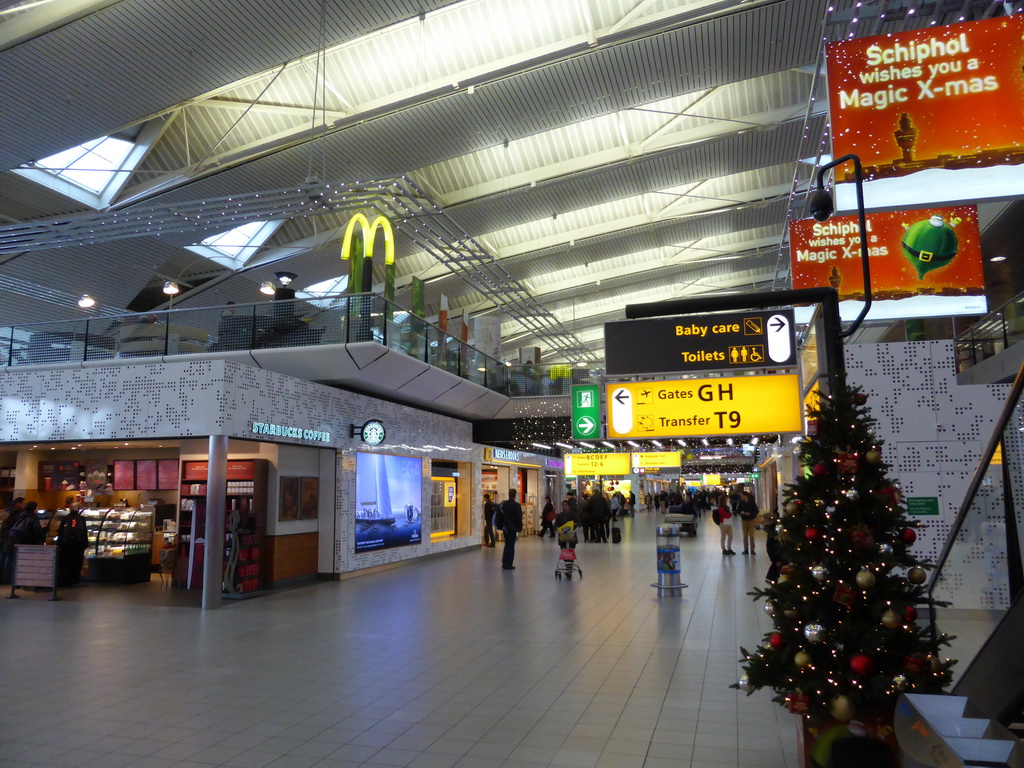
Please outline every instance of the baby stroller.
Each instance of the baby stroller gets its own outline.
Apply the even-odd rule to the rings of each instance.
[[[564,575],[567,580],[572,579],[574,573],[582,577],[582,570],[578,563],[575,548],[577,541],[576,525],[570,521],[558,527],[557,533],[560,550],[559,560],[555,573],[557,579],[561,580]]]

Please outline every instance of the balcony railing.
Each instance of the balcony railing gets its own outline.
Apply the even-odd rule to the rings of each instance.
[[[955,339],[956,359],[956,368],[959,373],[1001,352],[1024,339],[1024,291],[1002,306],[986,315]]]
[[[14,370],[23,366],[40,366],[108,361],[114,362],[170,355],[195,355],[267,349],[318,346],[370,341],[507,396],[568,395],[571,384],[600,382],[600,372],[563,364],[509,367],[377,294],[353,294],[310,300],[279,301],[174,310],[0,327],[0,364]]]

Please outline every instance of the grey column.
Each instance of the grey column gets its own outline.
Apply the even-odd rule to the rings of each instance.
[[[221,608],[223,573],[225,524],[226,488],[226,472],[228,449],[228,437],[224,435],[212,435],[209,439],[209,455],[207,487],[206,528],[206,540],[204,561],[202,606],[203,610]]]

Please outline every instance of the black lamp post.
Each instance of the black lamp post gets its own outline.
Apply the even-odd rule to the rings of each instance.
[[[835,209],[832,196],[824,187],[824,174],[841,163],[852,160],[854,164],[859,233],[864,289],[864,305],[858,316],[847,330],[839,333],[839,338],[846,338],[854,334],[866,316],[872,304],[869,255],[868,251],[866,217],[864,204],[862,167],[859,157],[854,154],[847,154],[819,167],[817,175],[817,188],[810,194],[809,207],[811,214],[816,221],[823,222],[830,218]]]

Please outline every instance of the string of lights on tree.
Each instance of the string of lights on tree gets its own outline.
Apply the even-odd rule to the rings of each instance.
[[[918,523],[907,518],[898,485],[887,478],[882,443],[871,431],[875,421],[867,414],[867,396],[858,389],[843,388],[810,410],[810,429],[798,447],[806,474],[784,489],[783,515],[769,535],[777,535],[787,563],[775,584],[750,592],[772,618],[774,627],[754,650],[741,649],[744,673],[734,687],[750,692],[770,686],[776,700],[798,714],[848,721],[863,712],[894,707],[896,698],[901,692],[938,693],[950,682],[952,660],[940,658],[941,647],[949,644],[946,636],[915,625],[921,606],[943,605],[927,597],[924,585],[930,563],[914,554]]]

